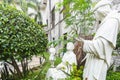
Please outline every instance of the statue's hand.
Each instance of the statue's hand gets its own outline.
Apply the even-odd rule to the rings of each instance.
[[[74,39],[80,42],[83,42],[84,40],[84,39],[80,37],[81,38],[76,38]]]
[[[57,68],[55,69],[60,70],[64,67],[66,66],[62,63],[64,62],[62,62],[55,67]]]
[[[61,63],[57,65],[56,68],[56,69],[60,70],[58,69],[61,69],[61,65],[62,67]]]
[[[57,65],[56,69],[59,70],[60,69]]]
[[[79,37],[75,37],[68,35],[68,37],[72,38],[77,41],[82,42],[84,42],[84,39],[81,37],[77,38]]]

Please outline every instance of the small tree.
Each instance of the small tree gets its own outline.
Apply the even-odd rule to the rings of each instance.
[[[75,36],[75,35],[80,36],[81,34],[84,35],[89,35],[90,33],[91,28],[93,28],[93,24],[95,20],[93,14],[93,12],[91,10],[92,2],[89,0],[63,0],[63,2],[58,5],[58,8],[61,8],[62,5],[63,8],[62,10],[63,14],[63,21],[67,22],[66,23],[66,27],[70,27],[71,29],[71,30],[68,34]]]
[[[95,19],[94,18],[92,10],[91,12],[92,5],[94,6],[94,4],[92,4],[92,3],[91,0],[63,0],[63,2],[59,3],[58,4],[58,10],[61,10],[61,13],[63,13],[63,19],[59,21],[56,25],[62,22],[63,20],[66,24],[66,27],[64,28],[69,28],[69,32],[67,32],[67,34],[60,37],[59,40],[55,41],[57,42],[52,42],[56,44],[55,45],[60,43],[62,40],[63,44],[64,42],[67,43],[66,40],[62,39],[65,37],[67,37],[67,39],[71,39],[67,41],[72,41],[70,40],[74,41],[74,38],[81,36],[84,38],[89,38],[85,36],[90,36],[88,35],[92,36],[91,32],[92,32],[93,27],[93,23],[95,23]],[[91,36],[90,39],[92,38]]]
[[[34,20],[33,20],[20,11],[15,8],[12,7],[7,5],[1,4],[0,5],[0,59],[4,61],[13,66],[16,72],[15,74],[17,74],[20,78],[27,74],[26,71],[27,71],[27,67],[28,63],[27,60],[31,58],[33,55],[37,55],[42,54],[45,50],[46,52],[46,47],[48,40],[47,42],[47,38],[45,34],[45,33],[40,26],[35,23]],[[22,73],[16,61],[17,61],[21,62],[22,68],[24,75]]]
[[[66,45],[68,41],[70,41],[75,42],[75,38],[81,36],[84,38],[87,38],[88,40],[88,35],[90,35],[91,28],[93,28],[93,24],[95,20],[93,16],[93,12],[91,12],[91,8],[92,4],[90,0],[63,0],[63,2],[58,4],[58,10],[61,10],[61,13],[63,13],[63,19],[58,23],[56,25],[62,22],[63,20],[66,24],[66,28],[70,28],[71,30],[65,35],[60,37],[58,40],[52,42],[50,43],[55,45],[55,46],[61,42],[64,44],[62,45]],[[77,54],[78,68],[79,68],[81,64],[81,60],[85,57],[83,57],[83,53],[80,47],[81,47],[82,43],[78,44],[80,42],[76,42],[75,51],[74,49],[76,56]],[[68,40],[65,40],[64,37],[67,37]],[[73,77],[75,77],[76,76],[72,76],[72,77],[72,79],[74,79]],[[92,38],[91,36],[90,39]],[[62,7],[62,11],[61,9]],[[82,75],[81,73],[80,75]]]

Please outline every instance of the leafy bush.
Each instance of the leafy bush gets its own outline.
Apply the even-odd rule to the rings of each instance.
[[[117,72],[109,71],[107,75],[107,79],[105,80],[120,80],[120,72]]]
[[[46,51],[47,41],[48,43],[45,33],[40,26],[35,23],[34,20],[31,19],[22,12],[13,7],[4,4],[0,4],[0,54],[0,60],[4,60],[6,62],[10,64],[14,67],[17,72],[17,74],[23,76],[20,73],[20,71],[16,61],[21,61],[23,69],[23,73],[27,68],[28,67],[24,67],[27,65],[27,61],[24,61],[30,59],[33,55],[37,55],[45,51]]]
[[[68,34],[73,37],[76,37],[82,35],[80,34],[85,35],[90,35],[90,31],[92,27],[95,20],[93,14],[93,12],[91,12],[91,8],[93,4],[92,4],[91,0],[63,0],[63,2],[58,4],[58,9],[64,6],[64,9],[62,10],[63,14],[63,18],[66,23],[66,27],[70,27],[71,29]]]
[[[73,65],[73,72],[72,70],[70,74],[66,80],[83,80],[82,76],[83,74],[83,66],[80,66],[80,68],[78,70],[76,65]]]

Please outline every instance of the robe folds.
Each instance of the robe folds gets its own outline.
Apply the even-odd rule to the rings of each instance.
[[[98,30],[97,31],[95,36],[92,41],[88,40],[84,40],[83,51],[88,54],[86,56],[86,61],[84,69],[83,78],[83,80],[86,80],[87,77],[87,80],[106,80],[106,76],[107,70],[110,66],[111,58],[113,49],[114,49],[116,45],[117,35],[119,31],[120,22],[119,18],[120,20],[120,13],[119,13],[116,11],[111,11],[101,23]]]
[[[73,66],[73,64],[77,65],[77,61],[76,56],[73,51],[67,51],[64,55],[62,59],[62,62],[55,67],[57,68],[49,68],[46,74],[46,80],[51,80],[50,78],[52,78],[52,80],[60,80],[65,80],[67,77],[66,73],[70,74],[70,70],[71,72],[73,68],[72,64]],[[64,71],[64,72],[63,73],[63,71]]]

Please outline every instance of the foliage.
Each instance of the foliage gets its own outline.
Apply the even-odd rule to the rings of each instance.
[[[65,47],[68,41],[74,42],[74,38],[82,35],[88,35],[91,28],[91,26],[93,26],[94,19],[93,17],[93,13],[89,10],[91,10],[91,1],[89,0],[63,0],[63,2],[58,4],[58,8],[60,11],[62,7],[63,17],[63,18],[66,24],[66,28],[70,28],[71,30],[65,35],[62,36],[57,40],[50,43],[53,44],[55,46],[61,43],[63,44],[63,49],[59,51],[61,52],[65,52],[65,50],[66,52]],[[80,70],[76,70],[78,69],[74,67],[74,69],[69,78],[67,79],[70,80],[82,80],[82,71],[81,67]],[[67,37],[67,40],[64,38]]]
[[[65,21],[67,25],[65,26],[70,27],[72,28],[69,34],[73,35],[73,36],[77,34],[79,36],[81,34],[88,35],[91,28],[92,25],[93,27],[93,20],[94,22],[93,13],[89,10],[91,10],[91,1],[89,0],[63,0],[63,2],[57,6],[61,8],[61,6],[64,6],[63,14],[65,18]]]
[[[60,57],[56,57],[55,61],[54,62],[55,67],[56,66],[63,61],[62,60]]]
[[[106,80],[120,80],[120,71],[119,70],[114,72],[113,69],[114,68],[114,64],[113,63],[109,69],[108,68]],[[119,67],[116,68],[120,69],[120,65]]]
[[[109,71],[107,75],[107,79],[105,80],[120,80],[120,72],[117,72]]]
[[[34,20],[31,19],[23,13],[15,8],[12,7],[8,5],[0,4],[0,34],[0,60],[4,60],[6,62],[10,64],[14,67],[18,74],[22,76],[18,67],[16,60],[21,62],[23,64],[22,67],[27,65],[27,60],[31,58],[33,55],[37,55],[42,53],[42,52],[46,51],[46,47],[48,40],[47,42],[47,38],[45,34],[45,33],[40,26],[35,23]],[[27,70],[27,67],[26,68]],[[24,72],[24,69],[23,70]]]
[[[58,3],[58,10],[61,10],[62,7],[63,18],[63,22],[64,20],[66,24],[66,28],[70,28],[71,29],[67,34],[60,37],[59,38],[59,39],[52,42],[49,44],[54,44],[52,45],[56,46],[62,43],[63,47],[64,48],[59,50],[61,51],[59,53],[67,51],[65,49],[67,42],[72,41],[70,42],[74,42],[76,37],[81,36],[90,35],[90,31],[92,27],[95,20],[93,16],[93,13],[91,11],[91,4],[92,4],[90,0],[63,0],[63,2],[62,3]]]
[[[75,66],[73,68],[73,72],[72,70],[71,75],[65,80],[83,80],[82,76],[83,74],[83,66],[80,66],[80,69],[76,69],[78,68]],[[120,72],[114,72],[110,69],[109,71],[108,69],[106,80],[120,80]]]
[[[10,4],[14,6],[15,7],[19,6],[20,8],[23,12],[31,17],[34,16],[34,20],[39,24],[43,26],[45,25],[42,25],[42,19],[40,9],[40,5],[41,3],[37,1],[39,0],[32,0],[28,1],[24,0],[2,0],[4,4],[5,3],[6,4]],[[28,8],[32,8],[35,12],[33,12],[29,14],[28,9]]]
[[[53,45],[55,47],[59,45],[61,42],[63,46],[62,48],[58,50],[58,54],[63,53],[67,52],[66,51],[66,46],[68,42],[73,42],[75,40],[72,38],[66,40],[65,38],[67,37],[67,33],[66,35],[63,35],[59,37],[59,39],[52,41],[48,43],[48,46]]]
[[[42,79],[45,79],[45,76],[42,76],[42,74],[39,74],[40,73],[40,70],[42,70],[45,66],[42,66],[41,68],[38,67],[38,69],[37,70],[34,69],[33,72],[29,74],[28,76],[26,76],[26,78],[20,80],[42,80]],[[75,70],[72,72],[72,75],[66,79],[64,80],[82,80],[82,71],[83,71],[83,67],[82,66],[80,70],[78,70],[74,67]],[[114,72],[110,70],[107,75],[107,79],[106,80],[119,80],[120,79],[120,72]],[[41,77],[42,76],[42,78],[36,78],[36,76],[38,76],[39,75]],[[79,75],[75,76],[75,74],[78,74],[79,73]],[[39,70],[39,69],[41,69]],[[51,79],[51,80],[53,80]]]
[[[73,71],[71,71],[70,76],[65,80],[84,80],[82,79],[83,71],[83,66],[80,66],[80,68],[78,70],[76,65],[73,65]]]
[[[41,3],[37,0],[32,0],[28,1],[24,0],[19,0],[20,5],[19,3],[20,7],[21,6],[22,11],[29,15],[30,17],[33,16],[34,16],[34,20],[39,24],[42,25],[42,19],[41,15],[40,8]],[[34,10],[36,12],[33,12],[29,14],[28,9],[29,8],[30,8]]]
[[[49,57],[48,56],[50,55],[46,54],[46,59],[45,63],[41,66],[41,69],[37,78],[35,79],[42,80],[40,79],[45,79],[46,75],[47,72],[50,67],[51,63],[50,65]],[[56,66],[61,62],[61,58],[57,57],[56,56],[56,60],[53,62],[55,62],[54,65]]]
[[[31,72],[26,76],[22,79],[20,80],[37,80],[36,78],[39,73],[40,69],[40,67],[35,68],[37,69],[32,69],[33,72]],[[37,79],[39,80],[41,79]]]
[[[30,1],[32,2],[27,2],[28,9],[29,8],[30,8],[34,9],[36,13],[31,13],[27,15],[31,16],[34,15],[35,16],[34,19],[38,24],[42,25],[42,18],[40,10],[40,7],[41,3],[36,0],[33,1],[35,2]]]
[[[116,48],[120,47],[120,32],[117,37],[117,43]]]
[[[40,67],[38,67],[39,70],[35,71],[33,73],[31,73],[25,78],[21,80],[29,80],[30,79],[30,80],[45,80],[46,74],[51,65],[49,60],[49,54],[47,53],[42,54],[44,55],[45,58],[45,62]],[[55,61],[55,66],[58,65],[61,62],[61,58],[58,58],[58,56]],[[32,75],[31,74],[32,74]],[[31,75],[31,76],[30,75]]]

